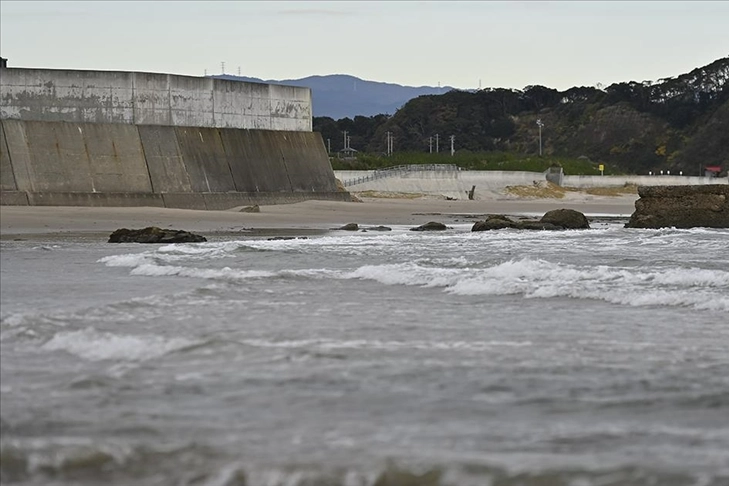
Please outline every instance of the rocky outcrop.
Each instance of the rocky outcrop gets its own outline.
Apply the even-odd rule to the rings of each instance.
[[[729,184],[715,184],[717,185],[685,186],[640,186],[637,191],[640,197],[635,204],[636,209],[626,226],[628,228],[662,228],[666,227],[685,228],[701,227],[722,228],[729,228]]]
[[[476,222],[472,228],[472,232],[504,229],[535,230],[545,230],[588,229],[590,228],[588,220],[583,213],[569,209],[558,209],[547,212],[540,220],[514,220],[504,215],[488,215],[485,220]]]
[[[578,211],[570,209],[557,209],[546,212],[539,222],[543,223],[547,223],[567,229],[590,229],[589,223],[584,214]]]
[[[158,227],[148,227],[143,229],[132,229],[122,228],[115,231],[110,235],[108,243],[155,243],[159,244],[178,243],[194,243],[207,241],[205,237],[181,230],[162,229]]]
[[[349,223],[336,229],[338,230],[349,231],[358,231],[360,226],[356,223]]]
[[[438,222],[429,222],[414,228],[409,229],[412,231],[442,231],[447,229],[447,226],[445,224]]]

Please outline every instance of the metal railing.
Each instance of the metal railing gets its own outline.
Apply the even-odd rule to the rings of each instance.
[[[458,166],[453,164],[413,164],[409,165],[402,165],[376,170],[368,175],[359,177],[355,179],[351,179],[341,182],[346,187],[364,183],[387,177],[394,177],[408,172],[431,171],[457,171],[461,169]]]

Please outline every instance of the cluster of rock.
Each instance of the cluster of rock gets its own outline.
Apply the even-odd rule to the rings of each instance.
[[[578,229],[590,229],[589,222],[583,213],[569,209],[558,209],[547,212],[540,220],[516,220],[504,215],[489,215],[485,220],[476,222],[472,228],[471,232],[505,229],[507,228],[525,230],[555,230]]]
[[[341,227],[335,229],[337,230],[348,231],[391,231],[392,229],[386,226],[381,226],[361,227],[356,223],[348,223]]]
[[[637,191],[640,197],[635,204],[636,209],[626,226],[628,228],[662,228],[666,227],[685,228],[701,227],[720,228],[729,228],[729,184],[714,184],[710,185],[682,186],[640,186]]]
[[[160,244],[177,243],[195,243],[208,241],[205,237],[181,230],[162,229],[158,227],[149,227],[142,229],[132,229],[122,228],[115,231],[110,235],[108,243],[156,243]]]

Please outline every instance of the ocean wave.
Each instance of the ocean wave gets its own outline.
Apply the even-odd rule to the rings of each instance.
[[[522,295],[526,298],[547,298],[562,297],[601,300],[616,304],[635,306],[684,306],[716,311],[729,310],[729,271],[691,268],[673,268],[662,270],[647,270],[643,267],[576,266],[537,259],[511,260],[483,268],[434,268],[411,263],[405,263],[363,266],[347,274],[344,278],[373,280],[388,285],[404,285],[441,288],[446,292],[458,295]]]
[[[317,485],[340,486],[465,486],[488,485],[511,486],[599,486],[650,485],[723,486],[728,478],[724,471],[683,471],[678,468],[655,468],[634,463],[566,466],[525,465],[514,470],[493,461],[469,459],[461,460],[431,459],[415,461],[392,457],[363,461],[358,464],[338,465],[329,460],[325,465],[314,462],[301,463],[269,460],[264,462],[237,459],[224,451],[197,444],[167,447],[86,440],[3,440],[0,446],[0,474],[4,481],[24,484],[68,484],[85,485],[108,484],[113,486],[135,484],[140,486],[164,483],[185,486],[230,486],[244,484],[248,486],[306,486]]]
[[[521,347],[534,345],[531,341],[505,341],[501,340],[481,341],[431,341],[415,340],[401,341],[359,340],[312,339],[284,340],[246,339],[238,343],[254,347],[273,348],[296,349],[300,348],[321,350],[360,349],[373,349],[391,351],[406,350],[425,350],[429,351],[448,350],[457,350],[480,351],[500,347]]]
[[[144,361],[199,344],[197,342],[181,338],[167,338],[155,335],[134,336],[130,335],[122,335],[105,332],[100,332],[90,327],[82,330],[55,333],[52,338],[42,345],[41,349],[48,351],[64,351],[84,359],[92,361],[113,360],[136,361]]]

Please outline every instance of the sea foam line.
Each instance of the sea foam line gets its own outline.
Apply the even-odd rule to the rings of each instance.
[[[181,338],[166,338],[154,335],[141,336],[121,335],[98,331],[92,327],[81,330],[57,333],[51,339],[41,346],[42,350],[53,351],[64,351],[90,361],[112,360],[141,361],[162,356],[168,353],[198,344],[196,342]]]

